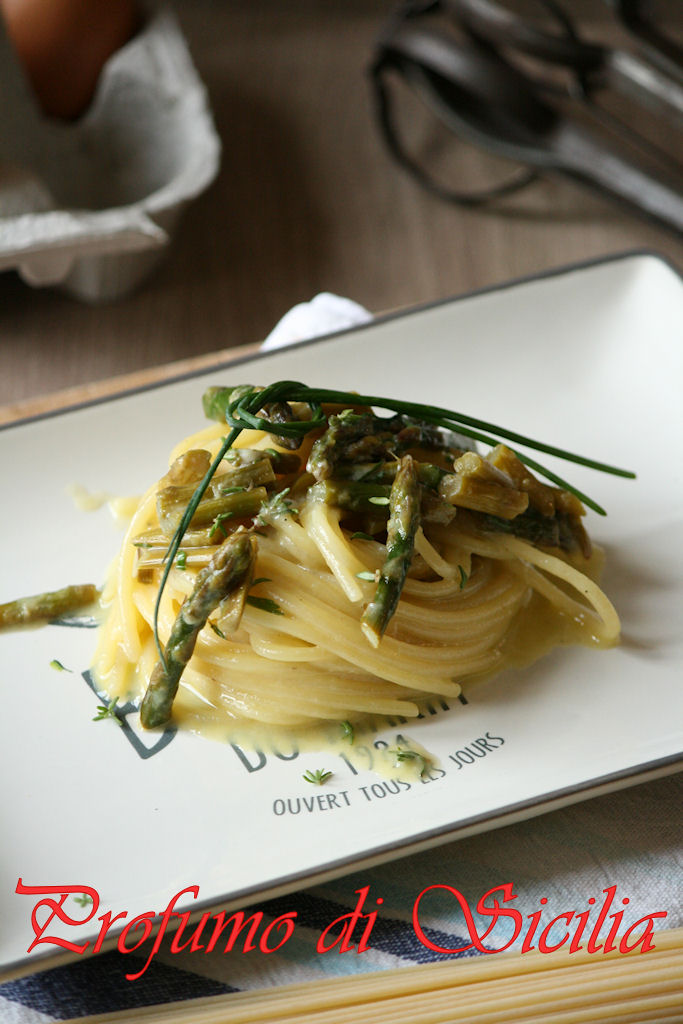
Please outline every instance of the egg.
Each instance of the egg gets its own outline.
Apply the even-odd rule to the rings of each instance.
[[[66,119],[75,119],[86,110],[93,97],[99,75],[108,58],[134,34],[139,22],[139,13],[134,0],[5,0],[0,0],[0,11],[5,19],[7,31],[43,111],[50,116]]]

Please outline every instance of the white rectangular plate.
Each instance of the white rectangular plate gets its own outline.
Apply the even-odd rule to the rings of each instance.
[[[508,671],[472,691],[469,702],[402,728],[439,758],[444,774],[393,794],[371,770],[353,774],[341,759],[282,751],[282,757],[249,755],[251,771],[231,746],[180,733],[152,756],[141,757],[130,741],[138,730],[132,713],[125,729],[92,720],[98,700],[80,674],[88,668],[94,644],[92,630],[51,627],[0,635],[0,762],[3,780],[0,873],[0,969],[5,972],[38,969],[54,958],[55,948],[42,946],[30,956],[32,898],[15,894],[16,885],[92,885],[103,899],[98,911],[159,912],[179,889],[198,884],[200,898],[186,907],[231,907],[473,831],[481,830],[674,768],[683,751],[681,682],[683,661],[683,503],[681,387],[683,380],[683,286],[675,271],[656,257],[645,255],[610,260],[391,317],[350,332],[7,429],[0,433],[2,504],[0,601],[77,581],[100,580],[121,539],[106,508],[87,514],[76,509],[66,489],[74,481],[94,492],[137,494],[161,475],[174,442],[202,426],[201,393],[209,383],[267,383],[283,378],[446,405],[638,472],[634,482],[547,461],[609,509],[607,519],[590,515],[590,532],[608,551],[604,585],[622,617],[623,642],[612,651],[560,648],[524,671]],[[301,780],[305,768],[333,768],[334,778],[318,791]],[[49,665],[55,657],[74,672],[57,674]],[[80,934],[98,934],[94,919]],[[79,931],[63,928],[73,942]]]

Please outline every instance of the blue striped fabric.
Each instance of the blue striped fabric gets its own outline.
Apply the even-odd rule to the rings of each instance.
[[[429,886],[442,885],[458,889],[471,910],[487,890],[511,882],[517,898],[514,902],[526,925],[513,947],[520,949],[529,917],[542,908],[542,925],[563,912],[590,910],[595,921],[606,887],[617,886],[612,912],[624,910],[619,936],[633,921],[659,911],[667,914],[654,922],[659,929],[683,926],[683,873],[681,853],[680,809],[683,804],[683,776],[678,775],[576,805],[535,819],[447,845],[302,892],[255,904],[251,911],[262,910],[266,923],[286,912],[297,912],[293,938],[272,955],[238,950],[171,954],[168,941],[138,981],[127,981],[126,974],[139,972],[145,959],[113,952],[0,985],[0,1021],[6,1024],[29,1024],[115,1010],[128,1011],[145,1005],[383,969],[442,958],[419,941],[411,917],[416,897]],[[365,909],[378,911],[366,952],[316,953],[316,942],[327,925],[356,906],[357,890],[369,886]],[[426,938],[440,948],[466,947],[470,940],[463,912],[446,889],[425,896],[418,915]],[[499,948],[512,932],[497,929],[492,948]],[[473,913],[478,930],[484,931],[486,920]],[[604,942],[609,920],[600,934]]]

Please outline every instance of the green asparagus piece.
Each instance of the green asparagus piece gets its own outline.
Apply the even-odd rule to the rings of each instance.
[[[385,499],[388,506],[391,489],[388,485],[377,483],[368,483],[361,481],[327,479],[312,486],[309,490],[309,497],[315,501],[322,501],[329,505],[335,506],[346,511],[362,512],[377,511],[373,506],[377,505],[377,499]]]
[[[281,452],[274,449],[271,448],[262,450],[268,457],[275,473],[279,475],[287,475],[298,472],[301,467],[301,460],[299,456],[289,452]]]
[[[232,468],[228,473],[215,477],[210,488],[215,496],[226,493],[229,489],[240,488],[250,489],[257,486],[267,486],[275,483],[276,479],[275,473],[270,459],[266,457],[247,466],[240,466]],[[185,500],[189,501],[192,495],[192,491]]]
[[[222,473],[214,477],[205,492],[204,499],[213,498],[219,498],[224,495],[241,489],[250,490],[256,487],[273,485],[276,481],[276,476],[270,459],[264,454],[259,459],[248,464],[231,467],[227,473]],[[164,502],[181,503],[186,506],[194,493],[197,485],[192,486],[167,486],[159,490],[159,494],[164,496]]]
[[[416,462],[417,477],[422,485],[438,493],[445,503],[472,509],[511,520],[526,509],[529,502],[526,492],[516,489],[507,477],[475,453],[468,453],[456,463],[456,472],[452,472],[430,463]],[[398,462],[360,463],[340,462],[334,469],[335,478],[352,481],[369,488],[376,484],[390,483],[395,478]],[[343,499],[338,503],[344,508],[362,509],[361,495],[352,490],[348,495],[340,488]],[[476,461],[477,472],[461,472],[458,466],[470,457]],[[333,504],[334,487],[325,500]],[[423,502],[422,514],[424,519],[426,509]],[[551,487],[544,489],[552,493]]]
[[[132,543],[140,551],[140,560],[160,548],[164,555],[168,547],[168,536],[156,528],[152,528],[136,536]],[[182,545],[183,549],[201,548],[213,543],[209,538],[210,528],[187,531],[184,535]],[[212,550],[211,554],[216,553]]]
[[[355,462],[384,460],[397,453],[398,449],[394,435],[388,433],[369,434],[351,441],[346,446],[343,451],[344,458]]]
[[[177,568],[180,564],[187,568],[203,568],[210,560],[216,552],[218,543],[226,538],[220,531],[214,531],[214,538],[206,541],[204,545],[184,548],[180,549],[175,561]],[[139,582],[151,582],[155,579],[154,571],[165,566],[168,541],[165,537],[164,545],[156,546],[144,551],[139,557],[136,568],[137,577]]]
[[[226,423],[227,408],[230,402],[240,397],[247,396],[254,388],[250,385],[240,385],[232,388],[219,386],[213,386],[206,389],[202,397],[203,410],[206,417],[221,423]]]
[[[293,501],[286,496],[289,494],[289,487],[270,495],[260,508],[259,512],[254,521],[255,527],[265,527],[272,524],[277,519],[283,516],[298,516],[299,510]]]
[[[262,460],[264,456],[264,452],[258,449],[242,448],[231,448],[221,456],[221,461],[227,462],[232,467],[246,467]]]
[[[206,498],[199,503],[191,519],[190,526],[194,529],[215,523],[219,516],[221,523],[229,519],[243,519],[256,514],[268,496],[264,487],[256,487],[251,490],[238,492],[217,497]],[[166,488],[157,496],[157,508],[160,526],[167,536],[171,536],[178,527],[187,507],[187,500],[177,497],[176,488]]]
[[[404,416],[400,418],[403,424],[397,434],[397,440],[398,449],[404,452],[411,447],[419,447],[438,450],[451,450],[459,453],[472,447],[472,442],[467,439],[448,430],[444,430],[423,421]]]
[[[275,402],[264,406],[262,412],[269,421],[275,424],[290,423],[297,420],[289,404],[285,402]],[[300,447],[302,439],[301,437],[291,437],[283,435],[274,434],[275,438],[280,445],[290,451],[294,451]]]
[[[368,483],[380,483],[391,484],[395,477],[399,463],[395,461],[390,462],[366,463],[340,463],[335,467],[334,476],[339,478]],[[415,462],[420,483],[436,490],[445,476],[449,475],[448,471],[430,463],[422,462]]]
[[[426,523],[432,523],[444,525],[448,525],[455,517],[457,511],[455,506],[445,501],[436,493],[430,489],[423,489],[422,496],[422,500],[420,510],[421,520]]]
[[[387,552],[373,600],[367,606],[362,616],[361,627],[366,637],[373,646],[377,646],[395,612],[411,561],[415,538],[420,523],[420,488],[415,461],[407,454],[400,461],[390,495],[390,517],[387,530]]]
[[[387,450],[382,437],[377,434],[379,421],[373,414],[357,414],[348,411],[340,415],[329,416],[328,430],[313,444],[306,468],[320,481],[332,476],[337,463],[345,459],[356,461],[364,458],[385,457]],[[363,452],[355,452],[356,458],[348,451],[350,446],[362,441],[365,446]],[[373,454],[369,449],[378,447],[379,451]]]
[[[371,413],[353,413],[348,411],[338,416],[330,416],[328,429],[314,444],[308,463],[308,470],[319,480],[324,480],[336,473],[338,464],[343,461],[357,464],[371,460],[383,461],[390,456],[396,457],[406,453],[408,449],[416,446],[438,450],[447,450],[449,441],[458,442],[452,454],[459,454],[462,449],[462,441],[450,433],[446,433],[430,424],[399,415],[380,419]],[[421,481],[435,487],[432,474],[425,471],[429,478]]]
[[[323,502],[349,512],[362,513],[375,519],[389,518],[391,487],[387,484],[365,481],[327,479],[311,486],[308,493],[311,500]],[[454,506],[446,502],[432,489],[424,488],[421,492],[421,503],[420,512],[422,521],[447,524],[454,518],[456,511]]]
[[[17,599],[0,605],[0,629],[16,627],[53,619],[66,613],[80,609],[93,603],[99,596],[98,588],[93,584],[67,586],[60,590]]]
[[[162,481],[163,486],[171,485],[186,486],[192,485],[192,491],[209,469],[211,460],[209,452],[203,449],[190,449],[175,459]]]
[[[198,635],[211,613],[234,590],[240,586],[247,575],[253,570],[257,542],[251,535],[243,532],[231,535],[217,551],[208,566],[198,574],[195,587],[183,604],[173,626],[161,660],[154,669],[141,705],[140,716],[143,727],[152,728],[166,723],[169,719],[181,676],[193,653]]]
[[[273,470],[278,475],[286,475],[298,472],[301,466],[301,460],[299,456],[289,452],[282,452],[273,448],[261,449],[235,448],[229,450],[225,455],[223,460],[227,462],[234,468],[252,466],[265,458],[269,460]]]
[[[229,404],[237,398],[247,394],[254,389],[250,386],[241,386],[233,388],[211,387],[204,392],[202,399],[204,411],[207,418],[225,422]],[[288,402],[267,402],[259,412],[273,424],[290,423],[297,420]],[[279,444],[289,450],[295,450],[300,447],[301,437],[294,437],[273,433]]]
[[[578,517],[559,512],[552,516],[545,516],[533,508],[529,508],[513,519],[506,519],[488,514],[483,515],[481,521],[483,529],[490,532],[507,533],[528,541],[536,546],[558,547],[568,552],[581,550],[584,556],[589,558],[591,551],[590,541]]]
[[[457,474],[448,474],[443,480],[439,488],[439,495],[450,504],[511,520],[527,509],[529,501],[528,494],[505,483]]]
[[[221,634],[225,637],[233,633],[238,629],[253,580],[253,562],[247,573],[238,587],[233,590],[219,604],[215,618]]]

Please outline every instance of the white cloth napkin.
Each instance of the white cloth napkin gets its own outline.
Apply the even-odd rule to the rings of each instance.
[[[262,350],[271,350],[311,338],[334,333],[369,322],[373,317],[365,308],[354,301],[328,292],[324,292],[315,296],[312,300],[296,305],[285,314],[269,334],[262,346]]]

